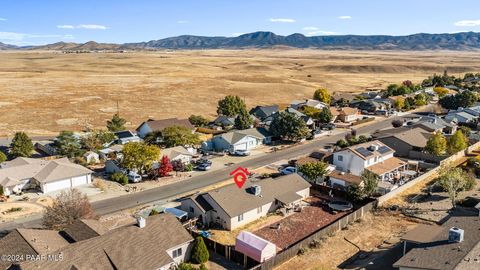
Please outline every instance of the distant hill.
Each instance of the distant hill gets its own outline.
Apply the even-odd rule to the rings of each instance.
[[[60,50],[143,50],[170,49],[218,49],[222,48],[229,49],[256,48],[286,47],[301,48],[340,49],[371,50],[475,50],[480,49],[480,33],[470,32],[466,32],[450,34],[426,34],[422,33],[405,36],[371,35],[366,36],[352,35],[342,35],[316,36],[308,37],[298,33],[286,36],[277,35],[271,32],[260,32],[246,34],[235,37],[215,37],[184,35],[145,42],[120,44],[112,44],[98,43],[91,41],[83,44],[62,42],[40,46],[19,47],[0,43],[0,50],[27,49]]]

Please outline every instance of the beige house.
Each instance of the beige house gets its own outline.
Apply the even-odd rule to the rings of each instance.
[[[181,209],[189,213],[189,217],[198,217],[205,225],[216,224],[228,230],[233,230],[246,224],[256,220],[280,208],[285,208],[286,211],[293,209],[302,200],[310,196],[310,184],[297,174],[291,174],[282,177],[259,180],[248,180],[241,189],[234,184],[228,185],[209,192],[193,196],[182,201]]]

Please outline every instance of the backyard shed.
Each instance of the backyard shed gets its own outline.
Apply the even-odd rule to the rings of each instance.
[[[271,258],[276,255],[276,245],[247,231],[241,231],[237,237],[236,240],[235,250],[242,253],[255,260],[259,262],[262,262]]]

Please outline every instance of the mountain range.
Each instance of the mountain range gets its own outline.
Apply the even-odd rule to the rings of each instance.
[[[230,49],[283,47],[302,48],[335,49],[377,50],[480,50],[480,33],[472,32],[465,32],[449,34],[428,34],[422,33],[404,36],[372,35],[340,35],[318,36],[305,36],[298,33],[286,36],[278,35],[271,32],[264,32],[260,31],[233,37],[214,37],[185,35],[144,42],[119,44],[99,43],[92,41],[85,43],[72,43],[60,42],[46,45],[22,47],[0,43],[0,50],[60,50],[64,51],[119,50],[146,50],[169,49]]]

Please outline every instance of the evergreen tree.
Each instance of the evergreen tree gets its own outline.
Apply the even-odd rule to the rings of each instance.
[[[235,128],[241,130],[250,128],[250,127],[253,123],[253,122],[250,116],[246,110],[247,109],[242,109],[238,115],[235,119]]]
[[[25,132],[16,132],[10,146],[10,154],[14,157],[30,157],[34,149],[34,148],[33,144],[31,140]]]
[[[202,237],[201,236],[197,236],[194,242],[194,245],[192,259],[193,262],[199,264],[207,262],[209,258],[209,253],[205,244]]]
[[[468,146],[468,140],[462,132],[461,130],[458,130],[449,138],[448,143],[448,147],[447,149],[449,154],[454,154],[458,152],[467,148]]]
[[[107,127],[109,131],[114,132],[125,130],[126,119],[120,117],[118,114],[114,114],[111,120],[107,121]]]

